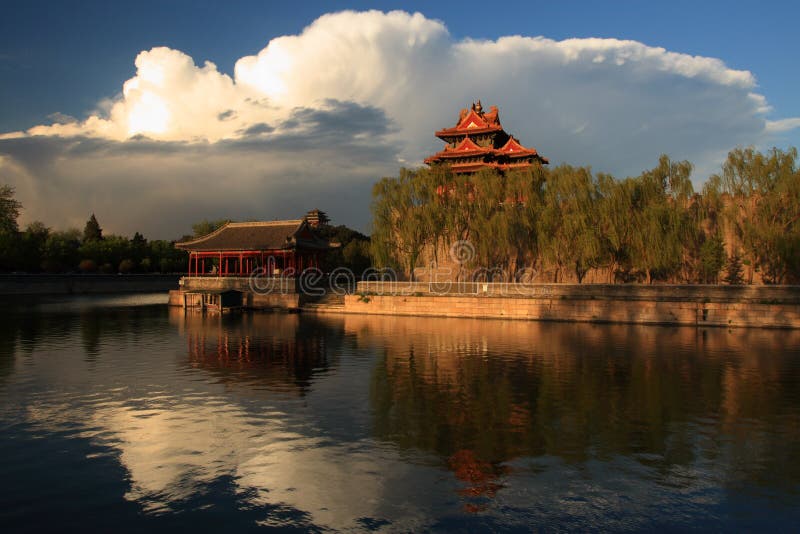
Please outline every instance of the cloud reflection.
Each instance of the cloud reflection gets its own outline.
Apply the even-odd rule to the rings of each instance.
[[[78,439],[92,441],[98,454],[116,458],[127,473],[126,499],[141,506],[148,516],[172,516],[221,503],[220,486],[234,494],[235,509],[259,510],[262,525],[344,530],[383,526],[390,530],[526,528],[541,523],[580,530],[601,524],[618,529],[731,525],[737,502],[763,503],[790,499],[800,473],[792,460],[800,449],[797,358],[800,332],[677,328],[355,316],[321,318],[299,315],[249,314],[219,318],[149,307],[137,313],[108,313],[110,321],[99,321],[85,311],[37,315],[46,328],[22,329],[31,320],[13,322],[19,346],[0,394],[18,400],[23,419],[41,436],[62,444]]]

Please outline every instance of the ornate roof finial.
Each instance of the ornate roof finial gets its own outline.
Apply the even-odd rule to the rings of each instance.
[[[475,111],[479,114],[482,113],[482,105],[480,100],[478,100],[476,105],[474,107]]]

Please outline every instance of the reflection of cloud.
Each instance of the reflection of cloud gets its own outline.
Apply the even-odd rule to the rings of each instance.
[[[651,530],[664,524],[691,527],[695,521],[724,521],[713,513],[742,496],[741,488],[757,488],[757,510],[772,509],[775,495],[793,495],[787,485],[798,479],[793,458],[798,441],[795,409],[797,373],[791,374],[800,332],[679,328],[365,316],[310,318],[299,315],[259,314],[220,318],[173,311],[169,326],[161,313],[110,317],[116,326],[100,334],[100,353],[90,366],[83,361],[78,325],[41,324],[37,350],[18,361],[16,386],[6,387],[14,420],[53,449],[74,447],[74,439],[89,440],[91,452],[118,460],[128,473],[126,497],[153,513],[190,512],[200,496],[217,505],[220,481],[233,485],[235,507],[265,511],[267,525],[285,527],[300,515],[320,528],[343,530],[384,523],[392,531],[521,529],[543,522],[565,529],[586,530],[603,523],[621,529]],[[302,398],[274,393],[273,383],[253,378],[280,373],[271,365],[264,374],[224,373],[238,365],[236,358],[197,368],[186,350],[194,335],[214,332],[230,340],[272,338],[281,342],[313,337],[330,351],[332,366],[317,373]],[[300,512],[289,519],[270,512],[275,508]],[[482,514],[464,519],[462,503]]]
[[[135,408],[112,402],[96,406],[80,435],[119,452],[119,461],[129,471],[131,486],[125,498],[139,503],[149,512],[161,512],[202,492],[217,479],[228,476],[233,477],[241,495],[252,495],[251,505],[277,505],[305,512],[316,526],[338,529],[357,527],[359,518],[378,517],[387,471],[402,469],[395,457],[382,462],[356,445],[334,445],[322,438],[310,436],[293,429],[290,415],[276,411],[254,414],[220,399],[194,395],[181,404],[162,405],[154,401],[146,408]],[[29,418],[53,429],[53,425],[74,422],[74,409],[69,406],[40,406],[29,411]],[[398,516],[396,525],[402,525],[402,519]]]
[[[454,39],[442,23],[414,13],[345,12],[321,16],[299,34],[274,38],[257,54],[239,59],[233,77],[219,71],[212,62],[198,63],[181,51],[160,47],[141,52],[135,59],[136,75],[123,83],[119,98],[98,105],[98,111],[81,121],[54,115],[54,122],[0,137],[34,139],[29,145],[0,142],[3,172],[19,191],[27,219],[40,218],[51,224],[79,224],[94,210],[110,229],[177,235],[200,217],[289,217],[318,204],[346,223],[365,227],[370,184],[383,175],[396,173],[400,161],[416,164],[441,145],[431,132],[454,122],[458,109],[477,98],[500,107],[507,128],[555,162],[566,161],[624,175],[652,166],[661,152],[696,163],[700,181],[734,145],[774,142],[783,133],[798,128],[798,118],[765,119],[770,109],[751,72],[729,69],[720,59],[685,55],[633,41],[591,38],[556,41],[541,37],[511,36],[494,40]],[[25,158],[26,150],[46,150],[49,137],[60,136],[58,165],[43,166]],[[95,145],[86,138],[113,141]],[[159,225],[148,222],[166,215]],[[304,195],[286,193],[303,188]],[[364,206],[353,214],[351,205]]]
[[[279,440],[265,445],[246,462],[239,465],[237,475],[239,482],[242,486],[260,489],[256,501],[265,504],[277,502],[286,503],[309,513],[317,525],[339,529],[356,527],[358,518],[378,517],[386,494],[383,486],[389,481],[378,474],[382,470],[397,467],[379,461],[370,453],[355,446],[330,446],[321,439],[298,439],[291,436],[281,436]],[[403,521],[398,521],[393,528],[402,528]]]

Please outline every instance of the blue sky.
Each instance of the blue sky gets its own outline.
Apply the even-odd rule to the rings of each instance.
[[[643,74],[634,69],[596,73],[588,60],[582,68],[564,73],[551,63],[501,69],[497,86],[455,73],[448,82],[464,89],[457,102],[426,102],[425,83],[437,71],[397,72],[398,79],[416,80],[417,86],[390,102],[379,94],[379,88],[366,89],[332,84],[314,93],[294,83],[292,91],[310,97],[283,102],[285,113],[266,122],[284,121],[306,108],[338,116],[373,118],[378,122],[359,133],[362,123],[352,122],[354,138],[369,134],[383,141],[366,148],[362,142],[338,148],[339,156],[350,150],[364,160],[364,172],[391,172],[403,164],[415,164],[438,144],[431,131],[450,124],[470,94],[500,106],[505,125],[525,143],[537,146],[556,162],[567,161],[622,175],[639,172],[662,151],[697,164],[699,185],[719,161],[720,153],[740,144],[800,146],[799,129],[782,128],[779,135],[763,135],[763,122],[800,117],[797,22],[800,18],[800,2],[546,2],[498,3],[490,10],[482,3],[456,2],[350,3],[330,2],[240,2],[160,1],[118,2],[29,0],[0,2],[0,134],[63,121],[66,114],[82,121],[93,114],[101,118],[120,97],[124,83],[138,75],[134,61],[140,53],[161,46],[189,57],[199,69],[207,59],[238,85],[242,85],[233,68],[241,58],[258,54],[276,37],[299,34],[322,15],[346,9],[402,10],[425,15],[423,35],[446,42],[440,50],[463,50],[468,40],[494,40],[508,35],[542,36],[556,43],[573,38],[599,38],[637,41],[645,46],[642,63],[659,47],[683,56],[666,67],[660,64]],[[52,217],[48,224],[63,225],[85,219],[85,212],[106,211],[112,228],[128,232],[138,225],[106,206],[126,190],[125,175],[107,177],[104,191],[53,213],[47,195],[60,193],[27,158],[34,140],[15,139],[0,148],[30,219]],[[546,128],[534,124],[544,110],[526,111],[525,90],[529,90],[532,105],[563,93],[565,86],[577,101],[597,98],[597,107],[623,106],[643,132],[674,127],[673,137],[655,137],[632,154],[622,152],[624,132],[610,134],[621,143],[592,151],[592,139],[569,138],[611,128],[619,111],[602,117],[573,107],[568,99],[552,101],[562,106],[563,124],[551,118]],[[165,136],[142,130],[153,142],[134,151],[152,157],[204,136],[203,126],[175,125],[177,114],[171,107],[172,124],[192,134]],[[727,85],[724,72],[708,73],[709,85],[695,71],[718,68],[710,64],[692,66],[690,76],[680,69],[690,56],[720,60],[730,72],[748,71],[756,81],[738,81],[739,92],[709,90]],[[42,130],[52,150],[63,162],[63,139],[88,134],[94,144],[79,151],[98,150],[96,140],[110,136],[82,127],[69,133]],[[341,207],[342,221],[367,229],[369,180],[365,176],[349,185],[368,191],[356,197],[366,202],[357,215]],[[306,142],[302,158],[318,159],[326,169],[336,161],[307,136],[293,132],[294,148]],[[314,189],[315,183],[308,171],[279,162],[276,150],[270,165]],[[693,150],[677,141],[696,131],[699,139],[713,137],[716,131],[724,133],[717,142]],[[200,201],[209,216],[235,216],[233,199],[223,207]],[[361,35],[367,47],[385,47],[384,63],[392,63],[391,43],[381,43],[381,36]],[[255,178],[224,177],[230,186],[250,196]],[[759,94],[772,109],[746,108],[744,93]],[[201,212],[184,213],[169,224],[176,234]],[[661,98],[671,102],[673,120],[655,117]],[[131,143],[115,138],[115,158],[130,157]],[[428,110],[416,118],[420,128],[405,123],[405,110],[414,107]],[[346,182],[355,172],[340,176],[326,170],[319,189],[333,181]],[[697,110],[738,99],[736,104],[713,110],[699,120]],[[271,217],[254,206],[242,208],[242,217]],[[280,209],[299,211],[309,209],[297,197]],[[208,138],[221,154],[230,134]],[[520,50],[498,56],[498,64],[513,63]],[[627,107],[623,93],[634,86],[636,98]],[[154,171],[149,186],[170,178]],[[679,73],[662,78],[651,75],[652,69]],[[287,179],[260,174],[276,187]],[[91,164],[72,155],[75,170]],[[242,127],[263,122],[262,115],[245,120]],[[430,29],[428,22],[440,21],[446,30]],[[325,62],[314,65],[314,76],[325,70]],[[43,183],[26,188],[17,183],[24,180]],[[410,56],[422,66],[429,56]],[[383,92],[390,88],[392,72],[388,72]],[[686,117],[679,116],[682,102],[686,101]],[[505,91],[520,82],[518,94]],[[265,90],[273,104],[281,99]],[[607,59],[601,49],[595,61]],[[292,216],[276,208],[276,216]],[[87,167],[86,175],[102,174]],[[325,201],[329,194],[308,201]],[[755,113],[762,126],[753,125]],[[581,83],[585,93],[574,90]],[[729,135],[734,128],[743,135]],[[268,189],[257,192],[271,197]]]
[[[773,107],[785,116],[800,116],[800,77],[797,23],[800,18],[800,2],[787,1],[683,1],[655,2],[631,0],[610,2],[576,1],[501,3],[496,12],[468,2],[315,2],[144,0],[133,2],[83,0],[46,1],[2,1],[0,27],[0,131],[20,129],[45,121],[49,114],[57,112],[78,116],[91,110],[99,99],[118,93],[120,82],[135,74],[132,59],[141,50],[162,45],[184,50],[197,61],[212,60],[224,71],[230,73],[236,60],[245,54],[258,52],[272,37],[299,32],[322,13],[347,9],[369,9],[419,11],[429,17],[444,21],[453,36],[492,39],[505,35],[541,35],[559,40],[574,37],[609,37],[633,40],[679,52],[721,58],[729,67],[753,71]],[[800,137],[794,136],[794,145],[800,144]]]

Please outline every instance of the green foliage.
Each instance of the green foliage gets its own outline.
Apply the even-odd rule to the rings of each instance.
[[[147,253],[147,241],[140,232],[135,232],[134,236],[130,241],[130,252],[133,257],[134,261],[139,262]]]
[[[543,257],[556,267],[555,282],[559,281],[560,273],[569,268],[573,269],[579,283],[582,281],[587,271],[600,263],[602,252],[597,222],[599,213],[598,187],[588,168],[575,168],[565,164],[556,168],[548,174],[548,180],[544,188],[544,201],[538,226]]]
[[[94,214],[89,220],[83,233],[76,229],[64,231],[53,231],[41,222],[35,221],[29,224],[24,231],[0,231],[0,271],[18,271],[32,273],[42,272],[55,273],[80,271],[85,272],[115,272],[123,260],[130,259],[133,263],[132,272],[138,264],[140,272],[180,272],[186,269],[186,252],[175,249],[173,242],[158,240],[149,242],[137,231],[131,239],[120,236],[111,235],[104,237]],[[9,228],[14,229],[19,203],[9,202],[13,225],[9,223]],[[6,186],[3,191],[10,194],[14,192]]]
[[[373,189],[373,230],[371,251],[377,267],[390,266],[412,273],[423,251],[432,253],[435,261],[444,245],[468,239],[476,253],[466,267],[499,268],[509,273],[525,265],[549,272],[557,282],[567,275],[581,283],[592,268],[606,271],[610,282],[716,282],[726,261],[722,237],[745,250],[741,263],[749,267],[749,278],[758,271],[766,283],[800,282],[800,182],[796,148],[785,151],[775,149],[765,154],[747,148],[731,151],[720,175],[711,176],[700,193],[695,193],[691,180],[692,166],[688,161],[673,161],[663,154],[655,167],[620,181],[607,174],[593,174],[589,168],[563,165],[548,170],[538,166],[523,172],[500,174],[487,168],[471,175],[453,175],[445,165],[415,170],[402,169],[399,178],[383,178]]]
[[[358,276],[362,273],[371,265],[370,254],[370,238],[363,234],[344,225],[332,226],[326,224],[319,227],[318,232],[321,237],[335,243],[339,243],[340,247],[334,249],[327,253],[324,258],[323,271],[330,271],[337,267],[346,267]]]
[[[18,233],[18,225],[17,221],[21,205],[14,196],[14,189],[7,185],[0,186],[0,270],[14,270],[20,261],[20,241]]]
[[[764,154],[756,151],[752,148],[740,148],[730,152],[724,165],[722,175],[714,176],[713,180],[723,192],[731,197],[732,201],[726,215],[743,245],[746,254],[753,260],[755,269],[760,270],[766,283],[782,283],[786,280],[798,281],[800,277],[800,173],[797,162],[797,148],[792,148],[786,151],[775,148]]]
[[[83,233],[83,241],[85,242],[98,241],[103,239],[102,230],[96,218],[94,212],[86,223]]]
[[[732,285],[740,285],[744,283],[743,271],[741,258],[740,258],[739,254],[733,254],[728,260],[726,267],[726,274],[724,279],[725,283]]]
[[[372,253],[378,267],[392,267],[401,266],[407,268],[409,273],[413,274],[419,256],[426,245],[436,242],[438,225],[431,225],[434,216],[432,209],[437,197],[437,186],[447,183],[441,178],[439,169],[421,169],[417,171],[402,169],[397,179],[391,178],[384,178],[373,187],[373,201],[372,208],[374,220],[373,224]]]
[[[608,282],[613,282],[620,278],[624,281],[629,281],[631,268],[630,260],[636,236],[636,223],[632,215],[634,208],[634,196],[635,182],[631,179],[616,181],[611,175],[601,174],[598,178],[598,187],[600,196],[598,221],[600,225],[600,235],[601,245],[606,258],[610,278]]]
[[[124,274],[128,274],[133,272],[136,266],[135,262],[131,259],[123,259],[119,264],[118,268],[118,272]]]
[[[15,233],[18,231],[17,220],[19,216],[19,212],[22,207],[21,203],[14,197],[15,191],[13,187],[3,184],[0,188],[0,233]]]
[[[80,231],[76,229],[71,230],[51,232],[44,244],[41,266],[44,271],[53,273],[60,272],[68,272],[76,269],[79,261],[79,249],[81,245],[80,240],[81,235]]]
[[[702,244],[700,248],[700,256],[702,283],[717,283],[719,273],[725,264],[727,259],[722,238],[718,235],[713,235]]]
[[[19,236],[16,263],[16,268],[21,271],[28,272],[38,272],[41,268],[41,264],[44,251],[47,240],[50,235],[50,229],[46,227],[43,223],[36,221],[28,225],[25,230]]]
[[[629,214],[632,223],[628,255],[631,267],[642,275],[649,284],[655,279],[674,278],[682,263],[683,245],[688,233],[689,217],[686,209],[693,191],[690,177],[692,165],[687,162],[672,162],[667,156],[661,155],[658,166],[651,170],[643,172],[640,176],[629,180],[630,207]]]

